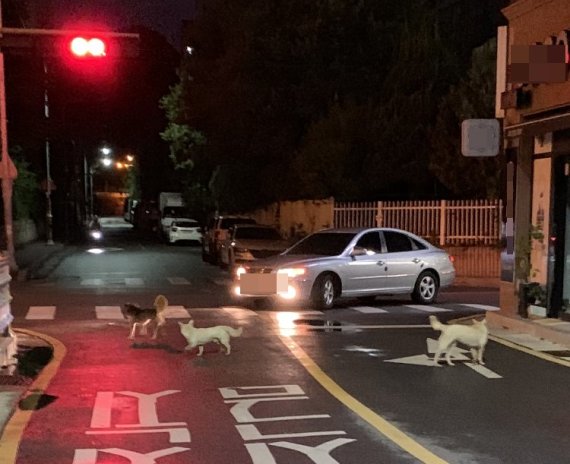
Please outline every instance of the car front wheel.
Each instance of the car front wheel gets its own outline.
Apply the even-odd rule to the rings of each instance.
[[[318,309],[331,309],[334,305],[337,293],[337,285],[333,276],[329,274],[326,274],[319,277],[313,286],[312,295],[311,294],[313,305]]]
[[[438,294],[439,286],[436,275],[430,271],[426,271],[421,273],[416,282],[412,295],[412,299],[419,304],[430,304],[434,302]]]

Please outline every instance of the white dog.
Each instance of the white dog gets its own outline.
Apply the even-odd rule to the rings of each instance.
[[[446,352],[445,358],[448,365],[454,365],[450,358],[452,349],[459,343],[466,345],[470,347],[474,363],[484,364],[483,357],[484,350],[488,339],[488,331],[485,318],[482,321],[474,320],[472,325],[453,324],[447,325],[441,323],[434,315],[429,317],[431,326],[435,330],[442,332],[438,340],[438,346],[434,358],[434,363],[438,364],[442,351]]]
[[[198,356],[201,356],[203,352],[203,348],[206,343],[213,342],[223,345],[225,347],[226,355],[229,355],[231,351],[230,341],[230,337],[237,337],[241,336],[243,329],[242,327],[236,329],[232,327],[223,325],[206,328],[194,328],[194,320],[191,320],[186,324],[179,322],[181,334],[187,339],[188,344],[185,348],[185,350],[191,350],[196,347],[198,347]]]

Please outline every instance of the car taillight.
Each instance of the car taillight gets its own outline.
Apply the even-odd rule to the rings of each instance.
[[[451,255],[449,255],[449,259],[451,263],[454,263],[455,261],[455,257]]]

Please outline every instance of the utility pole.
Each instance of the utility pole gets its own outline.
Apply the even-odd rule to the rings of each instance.
[[[50,163],[50,146],[49,135],[46,134],[45,145],[46,175],[46,245],[54,245],[53,238],[53,225],[52,204],[51,197],[52,185]],[[49,109],[48,86],[49,85],[47,64],[44,57],[43,67],[44,69],[44,115],[47,123],[49,121]]]
[[[0,49],[0,136],[1,150],[0,177],[2,180],[2,193],[4,216],[4,222],[8,260],[9,262],[10,271],[17,272],[18,268],[15,258],[15,251],[13,231],[12,202],[13,186],[13,182],[17,175],[17,170],[8,153],[7,129],[6,104],[5,80],[4,55],[2,49]],[[0,1],[0,31],[2,26],[2,6]]]

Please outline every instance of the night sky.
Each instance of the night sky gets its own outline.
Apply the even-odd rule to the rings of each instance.
[[[174,45],[178,48],[180,39],[180,34],[183,20],[190,19],[194,11],[195,0],[27,0],[31,10],[30,27],[48,26],[40,23],[44,21],[50,21],[49,27],[62,28],[73,28],[85,26],[103,27],[118,32],[123,31],[134,25],[143,25],[161,33]]]

